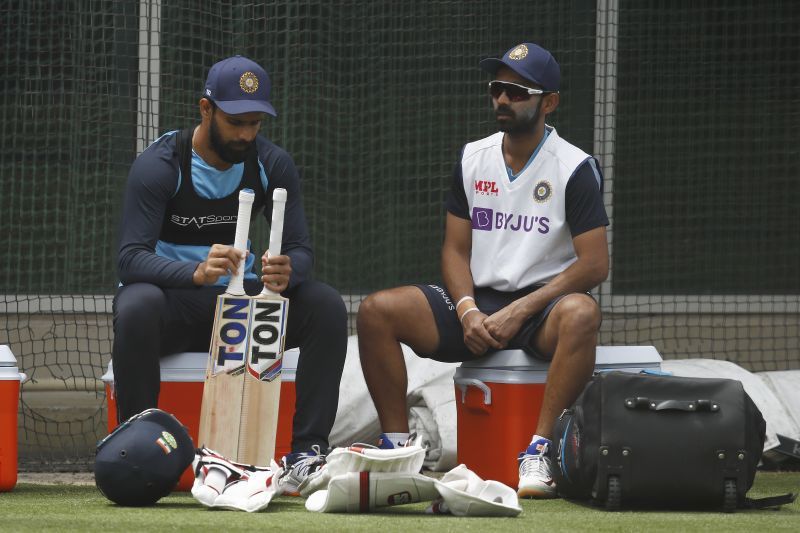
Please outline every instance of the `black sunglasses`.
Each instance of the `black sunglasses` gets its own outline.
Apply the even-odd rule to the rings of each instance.
[[[532,88],[510,82],[495,80],[488,83],[490,95],[496,100],[505,92],[510,102],[519,102],[529,100],[532,96],[545,94],[553,91],[546,91],[539,89]]]

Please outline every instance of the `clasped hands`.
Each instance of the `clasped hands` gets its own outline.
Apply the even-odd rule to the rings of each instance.
[[[471,297],[465,297],[458,302],[456,311],[461,322],[464,333],[464,341],[469,350],[476,355],[481,355],[490,349],[503,349],[520,329],[526,318],[517,302],[513,302],[507,306],[489,316],[479,310]]]
[[[198,286],[215,284],[220,277],[227,275],[234,275],[238,272],[239,264],[245,260],[249,252],[240,250],[228,245],[214,244],[210,249],[206,260],[200,263],[193,274],[193,283]],[[261,257],[262,269],[262,283],[273,292],[282,293],[288,286],[292,270],[290,257],[285,255],[270,257],[268,251]]]

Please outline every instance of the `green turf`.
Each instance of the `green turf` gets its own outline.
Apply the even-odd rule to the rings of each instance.
[[[800,531],[800,501],[777,510],[748,511],[729,514],[706,512],[629,512],[612,513],[560,500],[522,502],[523,512],[518,518],[502,519],[431,516],[422,514],[426,505],[420,504],[392,508],[385,513],[360,515],[318,514],[306,511],[300,498],[281,497],[272,502],[267,510],[259,514],[204,509],[187,493],[177,493],[160,501],[155,507],[140,509],[119,507],[109,503],[93,486],[20,484],[10,493],[0,493],[0,531],[124,531],[130,533],[141,531],[189,530],[222,531],[247,530],[288,531],[294,533],[309,531],[404,531],[501,531],[515,530],[538,531],[719,531]],[[760,473],[749,496],[757,497],[800,490],[800,473]]]

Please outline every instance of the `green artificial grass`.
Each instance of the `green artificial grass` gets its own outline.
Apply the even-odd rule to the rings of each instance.
[[[691,531],[800,531],[800,501],[777,510],[741,511],[731,514],[712,512],[655,512],[627,511],[614,513],[562,500],[536,501],[522,500],[523,513],[517,518],[461,518],[424,515],[425,503],[387,508],[386,512],[369,514],[319,514],[306,511],[301,498],[282,497],[274,500],[266,510],[257,514],[205,509],[187,493],[175,493],[149,508],[123,508],[110,503],[92,486],[20,484],[12,492],[0,493],[0,531],[124,531],[130,533],[138,531],[225,531],[250,530],[299,532],[312,531],[401,531],[406,532],[435,530],[439,532],[452,531],[654,531],[686,532]],[[800,473],[759,472],[749,496],[753,498],[800,491]]]

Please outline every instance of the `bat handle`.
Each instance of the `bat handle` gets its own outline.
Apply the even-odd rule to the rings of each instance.
[[[286,189],[280,188],[276,188],[273,193],[273,201],[270,237],[268,252],[270,257],[274,257],[281,254],[282,239],[284,220],[285,205],[287,198],[287,193]],[[277,295],[278,293],[269,289],[265,285],[260,295]]]
[[[252,206],[254,201],[254,192],[250,189],[242,189],[239,194],[239,202],[235,234],[234,247],[239,250],[247,250],[248,237]],[[231,277],[228,287],[227,292],[233,295],[244,295],[245,293],[243,285],[245,260],[243,259],[239,261],[237,273]]]

